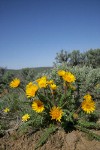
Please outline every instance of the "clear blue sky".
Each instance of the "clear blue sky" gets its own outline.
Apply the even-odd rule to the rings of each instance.
[[[52,66],[54,61],[55,61],[56,53],[63,49],[68,51],[77,50],[85,51],[91,48],[95,49],[100,47],[100,0],[0,0],[0,67],[5,67],[9,68],[16,69],[27,67],[29,67]]]

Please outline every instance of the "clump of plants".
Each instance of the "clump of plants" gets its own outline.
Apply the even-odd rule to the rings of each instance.
[[[49,136],[50,134],[54,132],[60,128],[62,128],[67,132],[74,130],[72,129],[77,129],[85,132],[92,136],[94,138],[98,140],[100,140],[100,136],[95,134],[90,131],[90,129],[94,128],[95,129],[100,129],[100,125],[96,123],[97,114],[96,109],[96,103],[94,98],[89,94],[91,93],[86,93],[83,97],[79,97],[77,91],[76,93],[77,87],[75,83],[76,79],[76,78],[74,74],[66,70],[58,70],[56,73],[57,79],[54,78],[52,79],[47,76],[43,76],[38,78],[34,81],[28,83],[23,91],[25,91],[26,98],[28,98],[23,101],[23,106],[27,104],[29,105],[29,109],[23,110],[25,111],[21,110],[22,114],[21,119],[22,121],[20,129],[22,129],[25,127],[30,127],[30,126],[35,130],[43,128],[45,129],[45,133],[41,136],[40,141],[37,143],[36,148],[42,145],[46,140]],[[12,89],[15,90],[15,88],[20,88],[21,81],[17,78],[14,79],[14,80],[10,82],[10,88],[14,88]],[[8,113],[10,112],[9,108],[5,108],[3,112]]]

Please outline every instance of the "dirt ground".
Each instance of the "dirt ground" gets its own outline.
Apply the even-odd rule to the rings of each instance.
[[[81,132],[77,131],[73,131],[69,133],[65,133],[65,131],[61,129],[61,130],[56,131],[56,133],[55,133],[49,137],[46,143],[42,146],[37,149],[38,150],[100,150],[100,142],[95,140],[89,140],[85,134]],[[19,136],[16,131],[13,131],[13,132],[4,136],[0,138],[0,150],[35,150],[36,143],[37,143],[42,133],[42,131],[38,131],[34,133],[30,134],[26,134]]]

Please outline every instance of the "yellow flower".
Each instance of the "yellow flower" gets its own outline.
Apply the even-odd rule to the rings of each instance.
[[[14,80],[10,82],[9,86],[12,88],[15,88],[19,86],[20,82],[21,81],[17,78],[14,79]]]
[[[56,84],[51,84],[50,87],[52,90],[56,90],[57,88]]]
[[[59,120],[57,121],[61,121],[61,119],[63,112],[61,108],[59,107],[53,106],[51,110],[50,111],[50,115],[52,118],[50,119],[56,119],[56,121]]]
[[[94,101],[89,99],[85,99],[82,103],[81,108],[82,106],[82,108],[86,113],[90,113],[94,111],[95,109],[95,102]]]
[[[39,88],[46,88],[47,84],[47,81],[46,76],[44,76],[36,80],[38,83]]]
[[[3,111],[6,113],[7,113],[11,110],[9,108],[5,108]]]
[[[26,120],[30,119],[30,115],[28,114],[24,114],[26,115],[22,116],[22,121],[28,121]]]
[[[38,113],[40,113],[45,109],[44,106],[43,101],[42,103],[39,99],[35,99],[37,100],[34,100],[32,105],[32,109]]]
[[[76,80],[75,76],[71,73],[69,72],[65,72],[65,73],[62,77],[64,81],[66,81],[70,83],[75,81]]]
[[[33,97],[34,97],[38,89],[38,86],[37,85],[32,83],[31,81],[26,87],[26,94],[28,98]]]
[[[61,76],[65,75],[65,71],[63,70],[59,70],[58,73],[59,76]]]
[[[92,100],[92,96],[90,94],[86,94],[83,98],[88,100]]]
[[[54,83],[54,81],[53,80],[49,80],[48,82],[47,80],[47,84],[49,84],[49,85]]]
[[[33,84],[34,83],[30,82],[26,85],[26,88],[31,88],[29,87],[33,86]]]

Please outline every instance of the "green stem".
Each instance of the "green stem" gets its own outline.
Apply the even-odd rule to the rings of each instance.
[[[100,135],[99,135],[95,133],[90,131],[90,130],[80,126],[77,125],[75,126],[77,130],[78,129],[86,133],[95,139],[99,141],[100,141]]]

